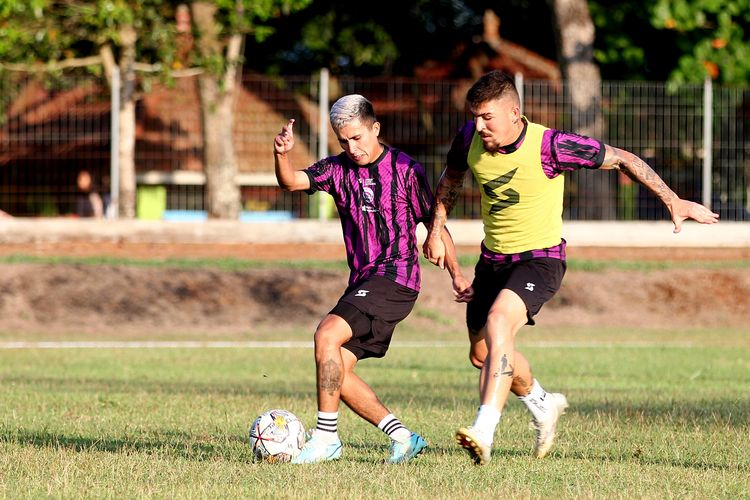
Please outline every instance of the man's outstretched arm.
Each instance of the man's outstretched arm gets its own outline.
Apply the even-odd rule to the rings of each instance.
[[[679,198],[647,163],[637,156],[625,150],[605,145],[605,156],[600,169],[617,169],[622,171],[632,179],[638,182],[650,190],[663,202],[670,212],[675,227],[674,232],[679,234],[683,220],[692,219],[705,224],[712,224],[718,222],[719,215],[701,204]]]

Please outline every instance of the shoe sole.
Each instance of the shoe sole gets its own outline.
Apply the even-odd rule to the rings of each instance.
[[[490,461],[483,458],[481,445],[470,435],[466,429],[459,429],[456,433],[455,438],[457,443],[467,451],[476,465],[485,465]]]

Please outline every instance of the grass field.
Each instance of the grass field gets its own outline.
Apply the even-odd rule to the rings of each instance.
[[[715,331],[546,330],[538,327],[532,339],[521,345],[546,389],[565,392],[572,406],[561,421],[558,442],[551,456],[543,460],[532,459],[533,432],[528,429],[528,413],[515,399],[508,404],[498,429],[492,463],[476,468],[452,439],[456,427],[471,423],[477,403],[477,372],[469,366],[461,338],[438,345],[428,335],[404,331],[408,346],[396,343],[385,359],[362,361],[358,371],[403,422],[429,439],[430,449],[414,462],[401,466],[384,466],[388,441],[379,431],[342,408],[340,430],[345,447],[342,461],[311,466],[253,464],[246,436],[249,425],[258,413],[274,407],[290,409],[311,426],[315,416],[314,367],[310,348],[96,348],[0,349],[0,498],[71,497],[426,498],[622,497],[750,498],[750,333],[741,330]],[[310,332],[291,332],[284,340],[310,340]]]

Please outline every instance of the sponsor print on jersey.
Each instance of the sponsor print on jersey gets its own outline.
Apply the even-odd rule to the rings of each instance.
[[[376,184],[375,180],[371,178],[367,178],[365,179],[359,179],[360,184],[362,184],[362,189],[361,210],[365,212],[378,212],[379,210],[375,205],[375,193],[372,187]]]

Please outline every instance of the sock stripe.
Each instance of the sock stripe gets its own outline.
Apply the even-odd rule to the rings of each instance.
[[[327,432],[336,433],[337,431],[337,420],[338,415],[334,413],[334,416],[326,416],[319,414],[323,412],[319,412],[317,419],[316,429]]]
[[[395,419],[393,421],[389,422],[384,426],[382,430],[387,434],[389,435],[393,434],[393,432],[401,428],[405,428],[399,420]]]

